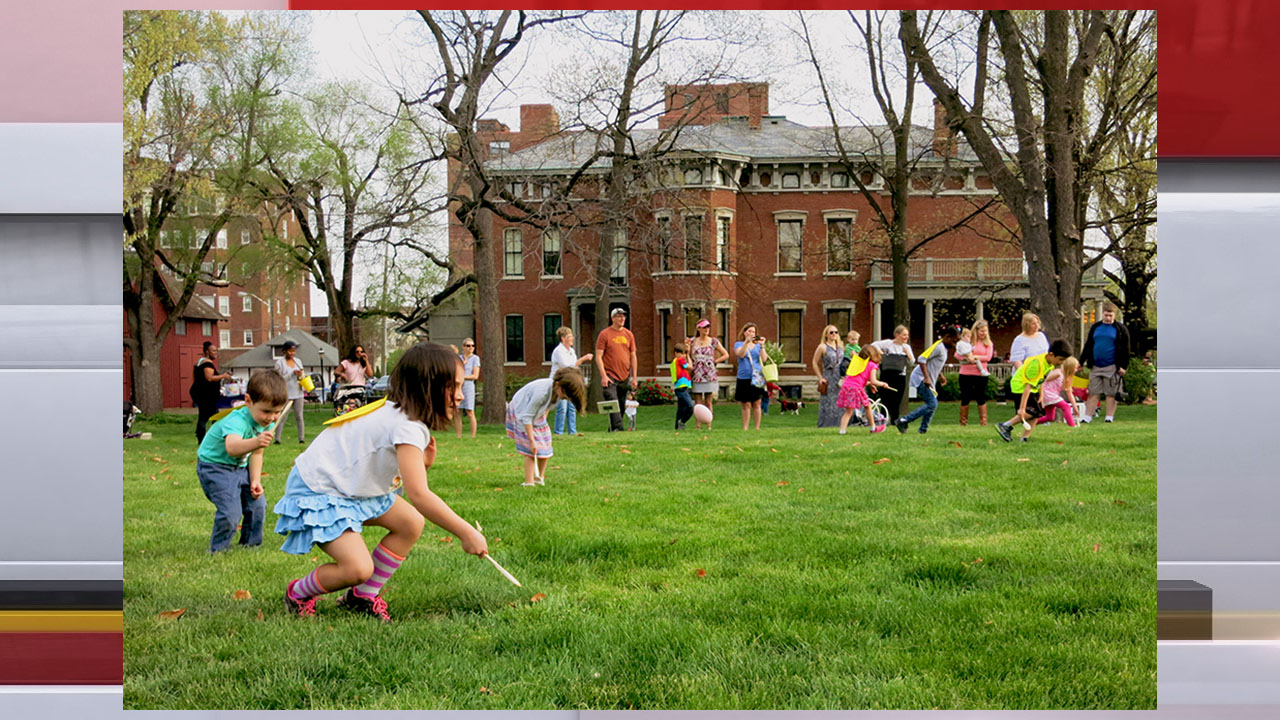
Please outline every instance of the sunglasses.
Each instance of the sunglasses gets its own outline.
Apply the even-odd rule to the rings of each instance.
[[[474,347],[474,344],[466,343],[464,343],[463,347]]]

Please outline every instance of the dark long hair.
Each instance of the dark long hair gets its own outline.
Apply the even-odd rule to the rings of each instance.
[[[424,342],[413,346],[403,355],[390,375],[387,399],[395,403],[411,419],[422,422],[434,430],[445,429],[449,424],[449,409],[453,406],[456,387],[457,369],[461,363],[457,355],[448,347],[434,343]]]

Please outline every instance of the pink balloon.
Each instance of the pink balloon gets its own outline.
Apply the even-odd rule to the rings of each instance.
[[[693,413],[695,418],[698,422],[710,424],[713,420],[713,411],[705,405],[695,404]]]

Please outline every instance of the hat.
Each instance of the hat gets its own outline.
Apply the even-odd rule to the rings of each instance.
[[[711,324],[709,320],[705,319],[701,319],[696,325],[696,327],[701,328],[706,327],[710,327]]]
[[[611,311],[610,316],[611,318],[620,315],[627,315],[627,311],[623,308],[616,308]]]
[[[290,340],[286,340],[282,345],[282,349],[285,350],[293,349],[298,347],[298,343],[294,341]]]

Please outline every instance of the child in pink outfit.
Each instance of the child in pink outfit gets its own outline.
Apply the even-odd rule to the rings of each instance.
[[[1068,357],[1059,368],[1052,370],[1043,383],[1041,404],[1045,410],[1045,415],[1037,420],[1037,425],[1051,422],[1055,419],[1057,410],[1061,410],[1069,427],[1076,427],[1071,399],[1072,385],[1071,381],[1079,367],[1079,361],[1073,357]]]
[[[863,345],[858,354],[852,358],[837,399],[837,406],[844,410],[840,423],[839,433],[843,435],[847,433],[847,428],[856,408],[863,408],[867,419],[871,427],[870,433],[884,432],[886,425],[876,425],[871,401],[865,392],[867,387],[889,388],[888,384],[879,380],[877,376],[878,364],[882,357],[880,350],[872,345]]]

